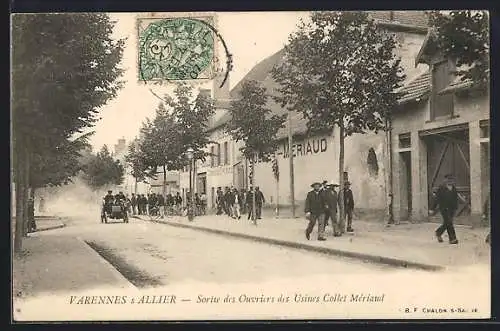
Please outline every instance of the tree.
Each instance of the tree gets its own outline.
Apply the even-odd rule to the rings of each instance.
[[[462,81],[470,80],[481,89],[487,89],[489,86],[490,64],[489,59],[489,19],[487,11],[456,10],[445,14],[441,11],[429,11],[430,23],[434,28],[436,33],[433,42],[436,42],[439,49],[443,51],[445,56],[456,60],[457,70],[456,75],[460,77]]]
[[[179,83],[174,90],[174,96],[166,95],[163,102],[159,104],[153,119],[146,119],[141,129],[142,138],[139,142],[138,150],[129,155],[129,159],[134,161],[141,173],[150,178],[156,178],[158,168],[161,167],[163,175],[163,190],[165,193],[166,177],[167,171],[179,170],[186,166],[188,161],[185,154],[186,150],[190,147],[194,149],[194,160],[204,160],[209,153],[204,150],[210,141],[207,132],[208,121],[215,111],[213,100],[201,93],[193,100],[193,87],[184,83]]]
[[[276,137],[279,129],[283,127],[286,115],[272,115],[270,109],[266,107],[268,100],[266,89],[257,82],[252,80],[248,80],[243,83],[240,94],[241,98],[232,102],[230,107],[231,119],[227,125],[226,130],[237,142],[242,141],[243,145],[240,149],[245,157],[251,161],[251,184],[254,185],[255,169],[255,162],[259,159],[266,162],[271,161],[271,155],[276,151],[277,145],[277,141]],[[256,224],[255,209],[255,190],[253,196],[253,218],[254,224]]]
[[[118,65],[122,56],[124,40],[113,40],[112,35],[114,24],[106,14],[92,13],[80,13],[76,14],[17,14],[12,16],[12,109],[13,167],[15,171],[16,199],[16,233],[14,245],[15,253],[22,250],[21,231],[26,218],[27,197],[29,190],[32,161],[50,164],[58,157],[69,159],[78,147],[75,143],[69,149],[68,144],[85,129],[92,127],[97,120],[98,109],[116,95],[121,86],[119,79],[123,71]],[[72,171],[49,178],[38,178],[37,182],[49,182],[56,185],[65,183]]]
[[[162,168],[163,176],[163,193],[165,193],[166,179],[167,170],[172,170],[181,169],[183,152],[180,142],[180,135],[179,128],[173,116],[168,113],[163,103],[160,103],[156,111],[155,117],[152,121],[147,118],[142,128],[143,138],[139,144],[139,149],[142,160],[140,160],[146,169],[145,176],[151,178],[156,178],[159,166]]]
[[[215,111],[214,101],[207,95],[200,93],[193,99],[193,86],[183,83],[179,83],[174,92],[174,97],[168,96],[165,97],[165,104],[169,109],[174,119],[176,126],[176,131],[178,135],[180,150],[182,154],[181,159],[185,160],[184,153],[190,146],[194,151],[194,159],[203,161],[211,154],[205,150],[206,146],[211,142],[207,133],[208,121]],[[185,166],[185,161],[177,164],[172,168],[177,170]]]
[[[344,213],[343,197],[344,177],[344,139],[352,135],[385,129],[385,120],[397,102],[397,94],[393,91],[401,86],[404,76],[400,63],[393,52],[396,46],[396,42],[394,36],[377,28],[376,24],[370,20],[366,12],[316,12],[311,15],[311,21],[307,23],[301,21],[298,31],[290,36],[288,43],[285,47],[285,61],[274,68],[272,72],[274,78],[280,85],[276,100],[289,110],[301,112],[308,121],[307,125],[310,132],[315,134],[338,127],[340,146],[339,153],[340,219],[343,225]]]
[[[125,157],[125,161],[131,168],[131,174],[134,178],[137,185],[138,182],[144,182],[148,176],[147,171],[148,168],[145,162],[145,158],[140,148],[140,143],[139,139],[135,139],[132,143],[129,144],[128,148],[128,152]],[[137,186],[134,190],[137,191]]]
[[[124,178],[124,168],[118,160],[114,160],[109,151],[107,146],[105,144],[102,148],[88,163],[83,166],[83,177],[93,190],[99,189],[108,185],[122,185]]]

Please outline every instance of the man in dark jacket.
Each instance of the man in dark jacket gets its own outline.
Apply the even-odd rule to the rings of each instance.
[[[183,200],[180,194],[180,192],[177,192],[175,198],[176,213],[179,214],[181,213],[182,206]]]
[[[253,193],[254,195],[253,187],[250,187],[248,192],[246,196],[246,203],[248,211],[248,220],[253,219],[251,220],[255,220],[255,215],[253,215]]]
[[[226,186],[225,189],[223,201],[224,209],[225,214],[231,217],[232,215],[231,208],[231,192],[229,188],[229,187]]]
[[[113,203],[115,199],[114,195],[113,195],[111,190],[109,190],[105,196],[104,199],[104,207],[107,212],[110,212],[111,210],[111,206]]]
[[[263,193],[261,192],[259,187],[256,187],[256,192],[255,190],[256,198],[256,213],[257,219],[261,219],[262,211],[262,207],[265,202],[265,199]]]
[[[305,234],[307,239],[310,240],[310,235],[313,230],[316,223],[318,220],[318,240],[322,241],[326,240],[324,233],[324,215],[326,208],[326,201],[325,197],[324,192],[321,191],[321,183],[316,182],[311,185],[314,189],[312,191],[308,192],[305,203],[305,208],[306,218],[310,221],[306,229]]]
[[[163,195],[164,194],[158,194],[157,197],[157,202],[159,209],[160,217],[163,218],[164,218],[165,214],[165,199]]]
[[[333,184],[333,183],[326,186],[324,192],[326,200],[327,209],[325,211],[325,228],[328,224],[328,220],[331,220],[334,236],[341,236],[341,231],[340,226],[337,222],[337,216],[338,196],[336,190],[335,192],[335,187],[340,186],[337,184]]]
[[[455,180],[453,175],[447,174],[445,177],[444,183],[439,187],[436,193],[436,204],[442,216],[443,220],[442,224],[435,232],[436,237],[439,242],[443,242],[442,235],[446,229],[448,236],[450,244],[458,244],[458,241],[456,237],[455,229],[453,223],[453,218],[458,207],[458,201],[459,197],[455,185]]]
[[[132,214],[135,215],[137,214],[137,199],[135,193],[132,193],[131,200],[130,198],[132,210]]]
[[[344,197],[343,195],[344,203],[344,220],[348,219],[347,220],[347,232],[354,232],[353,228],[352,227],[352,219],[354,207],[354,200],[352,191],[350,187],[350,183],[348,180],[344,185]],[[342,233],[346,232],[344,224],[341,224],[341,233]]]
[[[221,215],[223,212],[223,202],[224,198],[223,195],[224,195],[222,190],[221,187],[219,187],[217,188],[216,197],[216,206],[217,210],[216,215]]]

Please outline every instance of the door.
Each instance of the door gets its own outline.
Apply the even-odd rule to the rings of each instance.
[[[459,201],[459,205],[456,216],[466,216],[470,215],[470,164],[468,130],[455,130],[457,131],[442,132],[430,135],[426,137],[428,157],[428,174],[429,196],[429,206],[432,193],[443,183],[445,174],[453,174],[456,178],[456,187],[459,194],[464,198],[465,202]]]
[[[197,191],[195,191],[199,194],[206,194],[206,173],[199,173],[197,177],[197,188],[196,186]]]
[[[412,180],[411,157],[411,152],[399,152],[401,164],[400,167],[401,184],[400,187],[401,200],[400,205],[401,205],[402,219],[410,219],[412,214]]]
[[[233,166],[233,182],[235,187],[239,190],[245,188],[245,181],[244,166],[240,161],[239,163]]]

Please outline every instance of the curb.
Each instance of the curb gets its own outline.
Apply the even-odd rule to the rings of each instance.
[[[106,266],[109,270],[111,272],[112,272],[120,283],[123,283],[124,286],[129,289],[138,289],[130,282],[115,268],[106,260],[98,253],[91,248],[82,238],[78,237],[75,238],[79,241],[80,241],[83,246],[92,254],[98,257],[101,263]]]
[[[67,225],[65,224],[61,224],[59,225],[53,226],[45,228],[37,229],[33,232],[39,232],[51,230],[63,228]]]
[[[232,232],[225,230],[213,229],[205,227],[168,221],[159,221],[143,219],[138,217],[134,217],[141,220],[155,223],[164,224],[176,227],[192,229],[227,236],[252,240],[254,241],[277,245],[326,254],[336,256],[351,258],[379,264],[391,265],[392,266],[418,269],[428,271],[441,271],[447,269],[442,266],[416,262],[409,261],[401,259],[387,257],[349,251],[326,247],[319,247],[310,245],[303,243],[271,238],[261,237],[253,235]]]

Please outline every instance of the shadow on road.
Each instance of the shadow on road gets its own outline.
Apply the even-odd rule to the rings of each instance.
[[[93,241],[85,241],[88,245],[120,272],[126,279],[134,285],[139,288],[143,288],[154,287],[165,285],[157,279],[142,271],[128,263],[122,258],[113,252],[113,250],[104,246]]]

